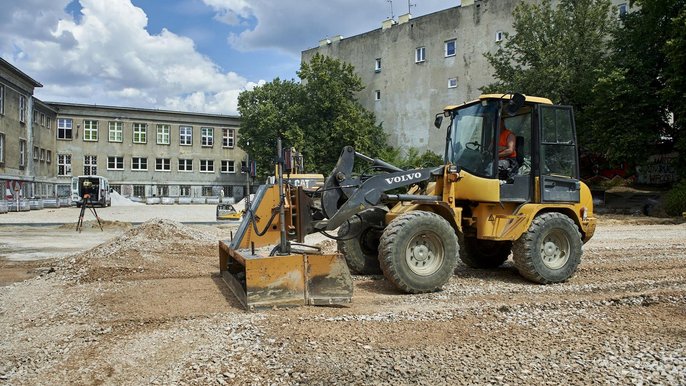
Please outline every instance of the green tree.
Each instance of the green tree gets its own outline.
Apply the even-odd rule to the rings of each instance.
[[[238,99],[238,109],[242,120],[238,146],[247,151],[252,159],[256,160],[259,174],[263,176],[273,174],[273,162],[276,156],[276,140],[280,136],[286,146],[293,146],[297,148],[302,148],[304,140],[304,132],[302,127],[304,102],[304,93],[301,85],[292,80],[284,81],[277,78],[272,81],[248,91],[240,92]]]
[[[375,156],[386,146],[386,135],[380,125],[375,124],[376,120],[374,114],[364,109],[354,95],[364,89],[361,79],[354,73],[354,66],[317,53],[310,61],[302,63],[298,76],[302,79],[307,105],[306,111],[307,119],[303,122],[306,138],[303,150],[305,157],[306,168],[325,174],[329,173],[335,165],[343,146],[350,145],[360,152]]]
[[[252,158],[256,159],[260,175],[271,175],[276,154],[276,138],[281,136],[284,148],[294,147],[304,154],[305,169],[309,172],[328,174],[335,165],[343,146],[352,145],[359,151],[375,156],[386,146],[386,136],[380,125],[376,125],[373,113],[366,111],[356,99],[355,94],[363,89],[361,80],[354,72],[353,66],[317,53],[310,62],[303,62],[298,73],[303,82],[275,80],[239,94],[238,109],[242,119],[239,146],[249,152]]]
[[[513,28],[515,32],[511,35],[507,35],[495,53],[484,54],[493,67],[496,81],[483,89],[488,92],[518,92],[550,98],[553,102],[572,105],[575,109],[578,135],[582,144],[593,143],[594,134],[586,112],[592,100],[593,90],[598,80],[607,70],[609,52],[608,37],[616,24],[610,9],[611,5],[609,0],[563,0],[554,8],[549,0],[545,0],[538,4],[521,3],[515,8]]]

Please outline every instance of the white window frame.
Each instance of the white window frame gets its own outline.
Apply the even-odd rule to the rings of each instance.
[[[52,159],[52,151],[48,149],[46,151],[46,163],[50,164]]]
[[[52,125],[52,118],[50,116],[46,116],[46,128],[50,130]]]
[[[57,154],[57,176],[71,176],[72,174],[71,154]],[[60,173],[60,168],[63,168],[62,173]]]
[[[457,78],[449,78],[448,81],[448,88],[457,88]]]
[[[200,164],[199,171],[202,173],[213,173],[215,172],[214,167],[214,160],[210,160],[204,159],[206,160],[200,160]]]
[[[40,162],[45,162],[46,156],[46,149],[41,148],[40,151]]]
[[[156,125],[157,133],[157,144],[165,145],[169,145],[170,143],[171,125],[167,124],[158,124]]]
[[[171,170],[171,159],[169,158],[156,158],[156,162],[155,169],[157,171],[161,171],[170,172]]]
[[[178,159],[178,171],[181,172],[193,172],[193,159]],[[183,164],[183,168],[181,167]]]
[[[46,123],[45,119],[46,119],[45,113],[41,112],[40,115],[40,125],[45,127],[45,121]]]
[[[415,63],[422,63],[426,61],[426,47],[422,46],[423,47],[417,47],[415,50]]]
[[[131,170],[134,171],[146,171],[148,170],[147,157],[132,157],[131,166]],[[143,164],[145,164],[145,166],[143,169]]]
[[[235,160],[221,160],[221,167],[220,172],[226,174],[232,174],[236,173],[235,162]]]
[[[376,73],[381,72],[382,67],[381,58],[376,58],[375,61],[375,67],[374,69]]]
[[[97,155],[84,155],[84,175],[97,175]]]
[[[201,127],[201,146],[204,147],[213,147],[213,140],[214,128],[210,127]]]
[[[27,161],[27,148],[26,150],[27,145],[27,141],[23,139],[19,139],[19,167],[23,169],[26,165]]]
[[[457,46],[456,39],[451,39],[444,42],[444,55],[447,59],[447,57],[452,57],[456,56],[457,48]],[[450,47],[452,44],[452,53],[448,52],[450,51]]]
[[[124,170],[124,157],[122,156],[108,156],[107,166],[107,170]]]
[[[223,133],[222,142],[222,147],[225,148],[234,148],[235,144],[235,129],[231,128],[222,128],[222,135]]]
[[[192,146],[193,142],[192,134],[193,130],[193,126],[179,126],[179,144],[182,146]]]
[[[83,141],[95,142],[98,141],[98,120],[84,120],[83,123],[84,128],[83,131]]]
[[[57,139],[64,140],[73,140],[73,119],[69,118],[59,118],[57,126]],[[67,133],[70,135],[67,137]]]
[[[132,124],[133,136],[133,143],[138,144],[146,144],[147,142],[147,123],[142,123],[138,122],[140,123],[134,123]]]
[[[502,31],[496,31],[495,36],[495,42],[501,42],[504,38],[504,32]]]
[[[4,133],[0,133],[0,164],[4,164],[5,156],[5,135]]]
[[[25,123],[26,121],[26,107],[27,109],[26,102],[26,97],[20,94],[19,99],[19,119],[20,123]]]
[[[38,124],[38,120],[39,114],[38,110],[34,110],[33,113],[33,123],[34,123]]]
[[[108,124],[108,142],[116,142],[120,143],[123,142],[123,122],[119,121],[109,121]]]

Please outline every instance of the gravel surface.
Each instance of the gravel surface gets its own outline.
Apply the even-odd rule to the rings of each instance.
[[[85,252],[26,266],[38,276],[0,288],[0,383],[23,385],[44,384],[257,384],[421,384],[513,384],[686,384],[686,225],[621,216],[601,218],[595,237],[586,245],[578,273],[566,283],[542,286],[521,279],[510,260],[500,269],[481,271],[460,266],[443,292],[419,295],[398,294],[381,276],[355,276],[353,305],[342,308],[305,307],[246,313],[218,277],[217,239],[226,238],[228,230],[209,226],[188,226],[169,220],[153,219]]]

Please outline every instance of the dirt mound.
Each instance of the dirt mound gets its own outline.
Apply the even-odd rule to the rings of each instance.
[[[201,272],[209,272],[216,271],[217,251],[217,236],[201,228],[197,228],[166,219],[152,219],[108,242],[75,256],[69,260],[65,269],[78,281],[110,280],[133,277],[137,279],[197,276]]]

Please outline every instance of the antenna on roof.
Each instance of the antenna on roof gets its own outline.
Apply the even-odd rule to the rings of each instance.
[[[408,0],[408,14],[411,14],[411,9],[412,7],[416,7],[417,6],[416,2],[415,4],[411,3],[411,0]]]
[[[385,0],[390,4],[390,8],[391,14],[390,19],[394,19],[395,15],[394,17],[393,7],[393,3],[392,5],[393,1],[391,0]]]

